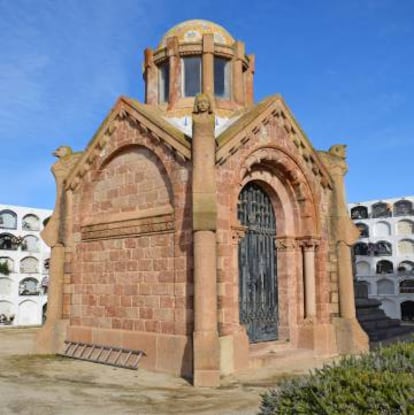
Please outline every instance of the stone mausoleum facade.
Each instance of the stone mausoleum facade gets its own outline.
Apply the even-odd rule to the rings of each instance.
[[[368,340],[355,318],[351,253],[350,248],[358,238],[358,232],[348,216],[343,181],[346,172],[345,145],[333,145],[329,151],[315,151],[281,96],[273,95],[257,104],[253,100],[254,55],[246,55],[243,43],[234,39],[223,27],[203,20],[182,22],[167,32],[155,49],[147,49],[144,56],[145,104],[124,96],[119,99],[83,152],[73,153],[69,147],[60,147],[55,153],[59,160],[51,167],[57,183],[56,207],[43,235],[51,250],[48,320],[37,340],[38,351],[61,352],[64,340],[144,350],[147,356],[141,361],[145,368],[192,377],[196,386],[217,386],[221,376],[250,366],[252,344],[269,343],[293,352],[307,348],[319,356],[367,350]]]

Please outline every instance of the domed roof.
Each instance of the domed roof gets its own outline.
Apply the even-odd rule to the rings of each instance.
[[[210,21],[198,19],[184,21],[171,28],[163,37],[158,47],[165,47],[167,39],[174,36],[178,37],[179,43],[187,43],[200,42],[202,39],[202,35],[212,33],[214,36],[215,43],[230,46],[234,43],[234,38],[230,35],[228,31],[221,26]]]

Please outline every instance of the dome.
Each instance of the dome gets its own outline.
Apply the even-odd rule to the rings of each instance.
[[[194,20],[187,20],[171,28],[163,37],[159,45],[159,48],[166,46],[166,40],[172,36],[178,37],[179,43],[188,43],[201,42],[203,34],[207,34],[212,33],[214,36],[214,43],[230,46],[234,43],[234,38],[230,35],[228,31],[221,26],[212,22],[205,20],[196,19]]]

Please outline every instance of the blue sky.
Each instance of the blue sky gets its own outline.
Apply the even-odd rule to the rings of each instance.
[[[247,52],[256,54],[255,95],[257,101],[269,95],[281,93],[316,149],[326,150],[334,143],[347,143],[349,170],[346,181],[348,200],[353,202],[414,194],[414,107],[411,99],[414,95],[414,2],[410,0],[295,0],[289,1],[155,0],[0,0],[0,175],[1,203],[47,208],[54,208],[55,186],[49,167],[56,160],[50,155],[60,144],[68,144],[75,150],[83,149],[119,96],[125,95],[142,100],[144,88],[141,67],[144,47],[155,47],[162,36],[169,28],[183,20],[201,18],[221,24],[236,38],[245,42]]]

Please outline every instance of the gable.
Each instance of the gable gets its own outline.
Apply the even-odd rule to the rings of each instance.
[[[66,181],[66,189],[75,189],[96,158],[106,146],[116,129],[119,122],[126,120],[132,124],[137,126],[140,130],[147,133],[152,140],[165,146],[179,158],[186,160],[191,159],[191,147],[189,138],[183,133],[162,119],[161,115],[155,109],[131,99],[124,97],[120,97],[114,107],[100,126],[76,165],[71,171]]]
[[[328,171],[318,154],[293,116],[281,97],[277,95],[264,99],[250,111],[245,114],[217,138],[217,142],[218,146],[216,154],[216,162],[221,165],[232,155],[236,153],[244,144],[251,140],[258,140],[264,141],[264,144],[279,144],[274,137],[257,138],[263,130],[269,123],[274,122],[284,131],[284,135],[294,147],[297,153],[303,160],[315,177],[319,180],[323,187],[332,187],[332,180]]]

